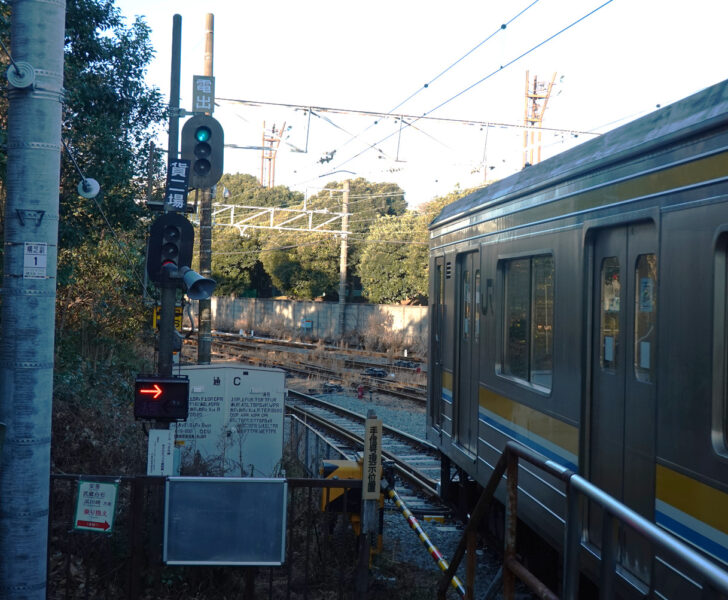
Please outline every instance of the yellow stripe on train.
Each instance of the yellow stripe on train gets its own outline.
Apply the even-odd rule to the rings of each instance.
[[[700,482],[688,476],[679,473],[659,463],[656,467],[656,495],[657,499],[700,521],[721,532],[728,534],[728,494]]]
[[[516,426],[521,430],[529,432],[565,450],[573,456],[578,456],[579,444],[579,432],[577,427],[566,423],[494,392],[481,386],[479,402],[481,408],[496,415],[505,421]]]

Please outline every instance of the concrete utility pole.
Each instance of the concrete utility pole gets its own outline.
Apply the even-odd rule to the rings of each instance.
[[[212,207],[212,192],[210,188],[200,190],[200,221],[199,225],[200,235],[199,243],[200,257],[200,275],[207,278],[211,278],[211,263],[212,221],[211,217]],[[199,299],[198,354],[198,364],[211,364],[211,299]],[[204,76],[213,77],[214,31],[214,15],[209,13],[206,16],[206,27],[204,65]]]
[[[54,321],[56,292],[61,134],[65,0],[44,1],[16,0],[12,4],[11,45],[12,65],[8,68],[7,197],[5,209],[4,268],[2,291],[2,339],[0,343],[0,421],[6,423],[6,437],[0,463],[0,599],[46,599],[53,368],[54,364]]]
[[[342,346],[345,332],[345,328],[346,316],[345,312],[346,302],[346,288],[348,249],[348,240],[347,236],[348,220],[348,207],[350,187],[350,183],[348,179],[344,183],[342,199],[342,233],[341,238],[340,261],[339,304],[339,314],[338,333]]]
[[[174,314],[177,295],[177,283],[166,279],[161,285],[161,301],[159,327],[158,374],[167,377],[172,375],[174,344],[176,333],[174,322]],[[179,147],[179,109],[181,54],[181,31],[182,17],[178,14],[174,14],[173,21],[172,52],[170,86],[170,109],[168,147],[168,164],[177,160]]]

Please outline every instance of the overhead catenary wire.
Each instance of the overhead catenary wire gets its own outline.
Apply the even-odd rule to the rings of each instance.
[[[606,0],[605,2],[563,28],[499,67],[490,73],[429,110],[419,117],[415,118],[416,121],[426,118],[432,113],[440,109],[451,102],[517,62],[523,58],[567,31],[594,14],[612,2],[614,0]],[[360,152],[338,164],[334,169],[339,169],[353,160],[367,152],[369,148],[365,148]],[[399,129],[386,136],[374,144],[376,146],[397,134]],[[548,129],[543,128],[544,132]]]
[[[500,32],[506,30],[507,26],[521,16],[537,3],[540,0],[534,0],[529,5],[518,13],[508,21],[500,26],[492,33],[470,50],[443,70],[429,81],[415,91],[393,108],[388,111],[387,115],[391,115],[397,110],[425,89],[429,89],[432,84],[466,58],[476,50],[482,46]],[[362,135],[379,122],[375,121],[355,136],[346,141],[346,142],[339,147],[342,148]]]

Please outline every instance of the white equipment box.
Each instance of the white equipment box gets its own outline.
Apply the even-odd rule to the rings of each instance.
[[[283,448],[283,432],[285,389],[285,372],[279,369],[256,367],[234,362],[205,365],[190,365],[181,367],[181,373],[190,379],[189,416],[186,422],[178,425],[176,439],[181,448],[182,471],[196,462],[201,468],[204,464],[205,475],[234,477],[275,477],[279,474]]]

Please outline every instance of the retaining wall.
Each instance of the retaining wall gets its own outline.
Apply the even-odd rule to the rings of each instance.
[[[213,329],[232,332],[256,330],[263,332],[283,332],[296,333],[316,339],[336,339],[339,319],[339,303],[249,298],[213,297],[211,303]],[[425,347],[428,333],[428,306],[379,305],[358,303],[345,305],[344,335],[383,335],[387,333],[399,337],[403,343]]]

